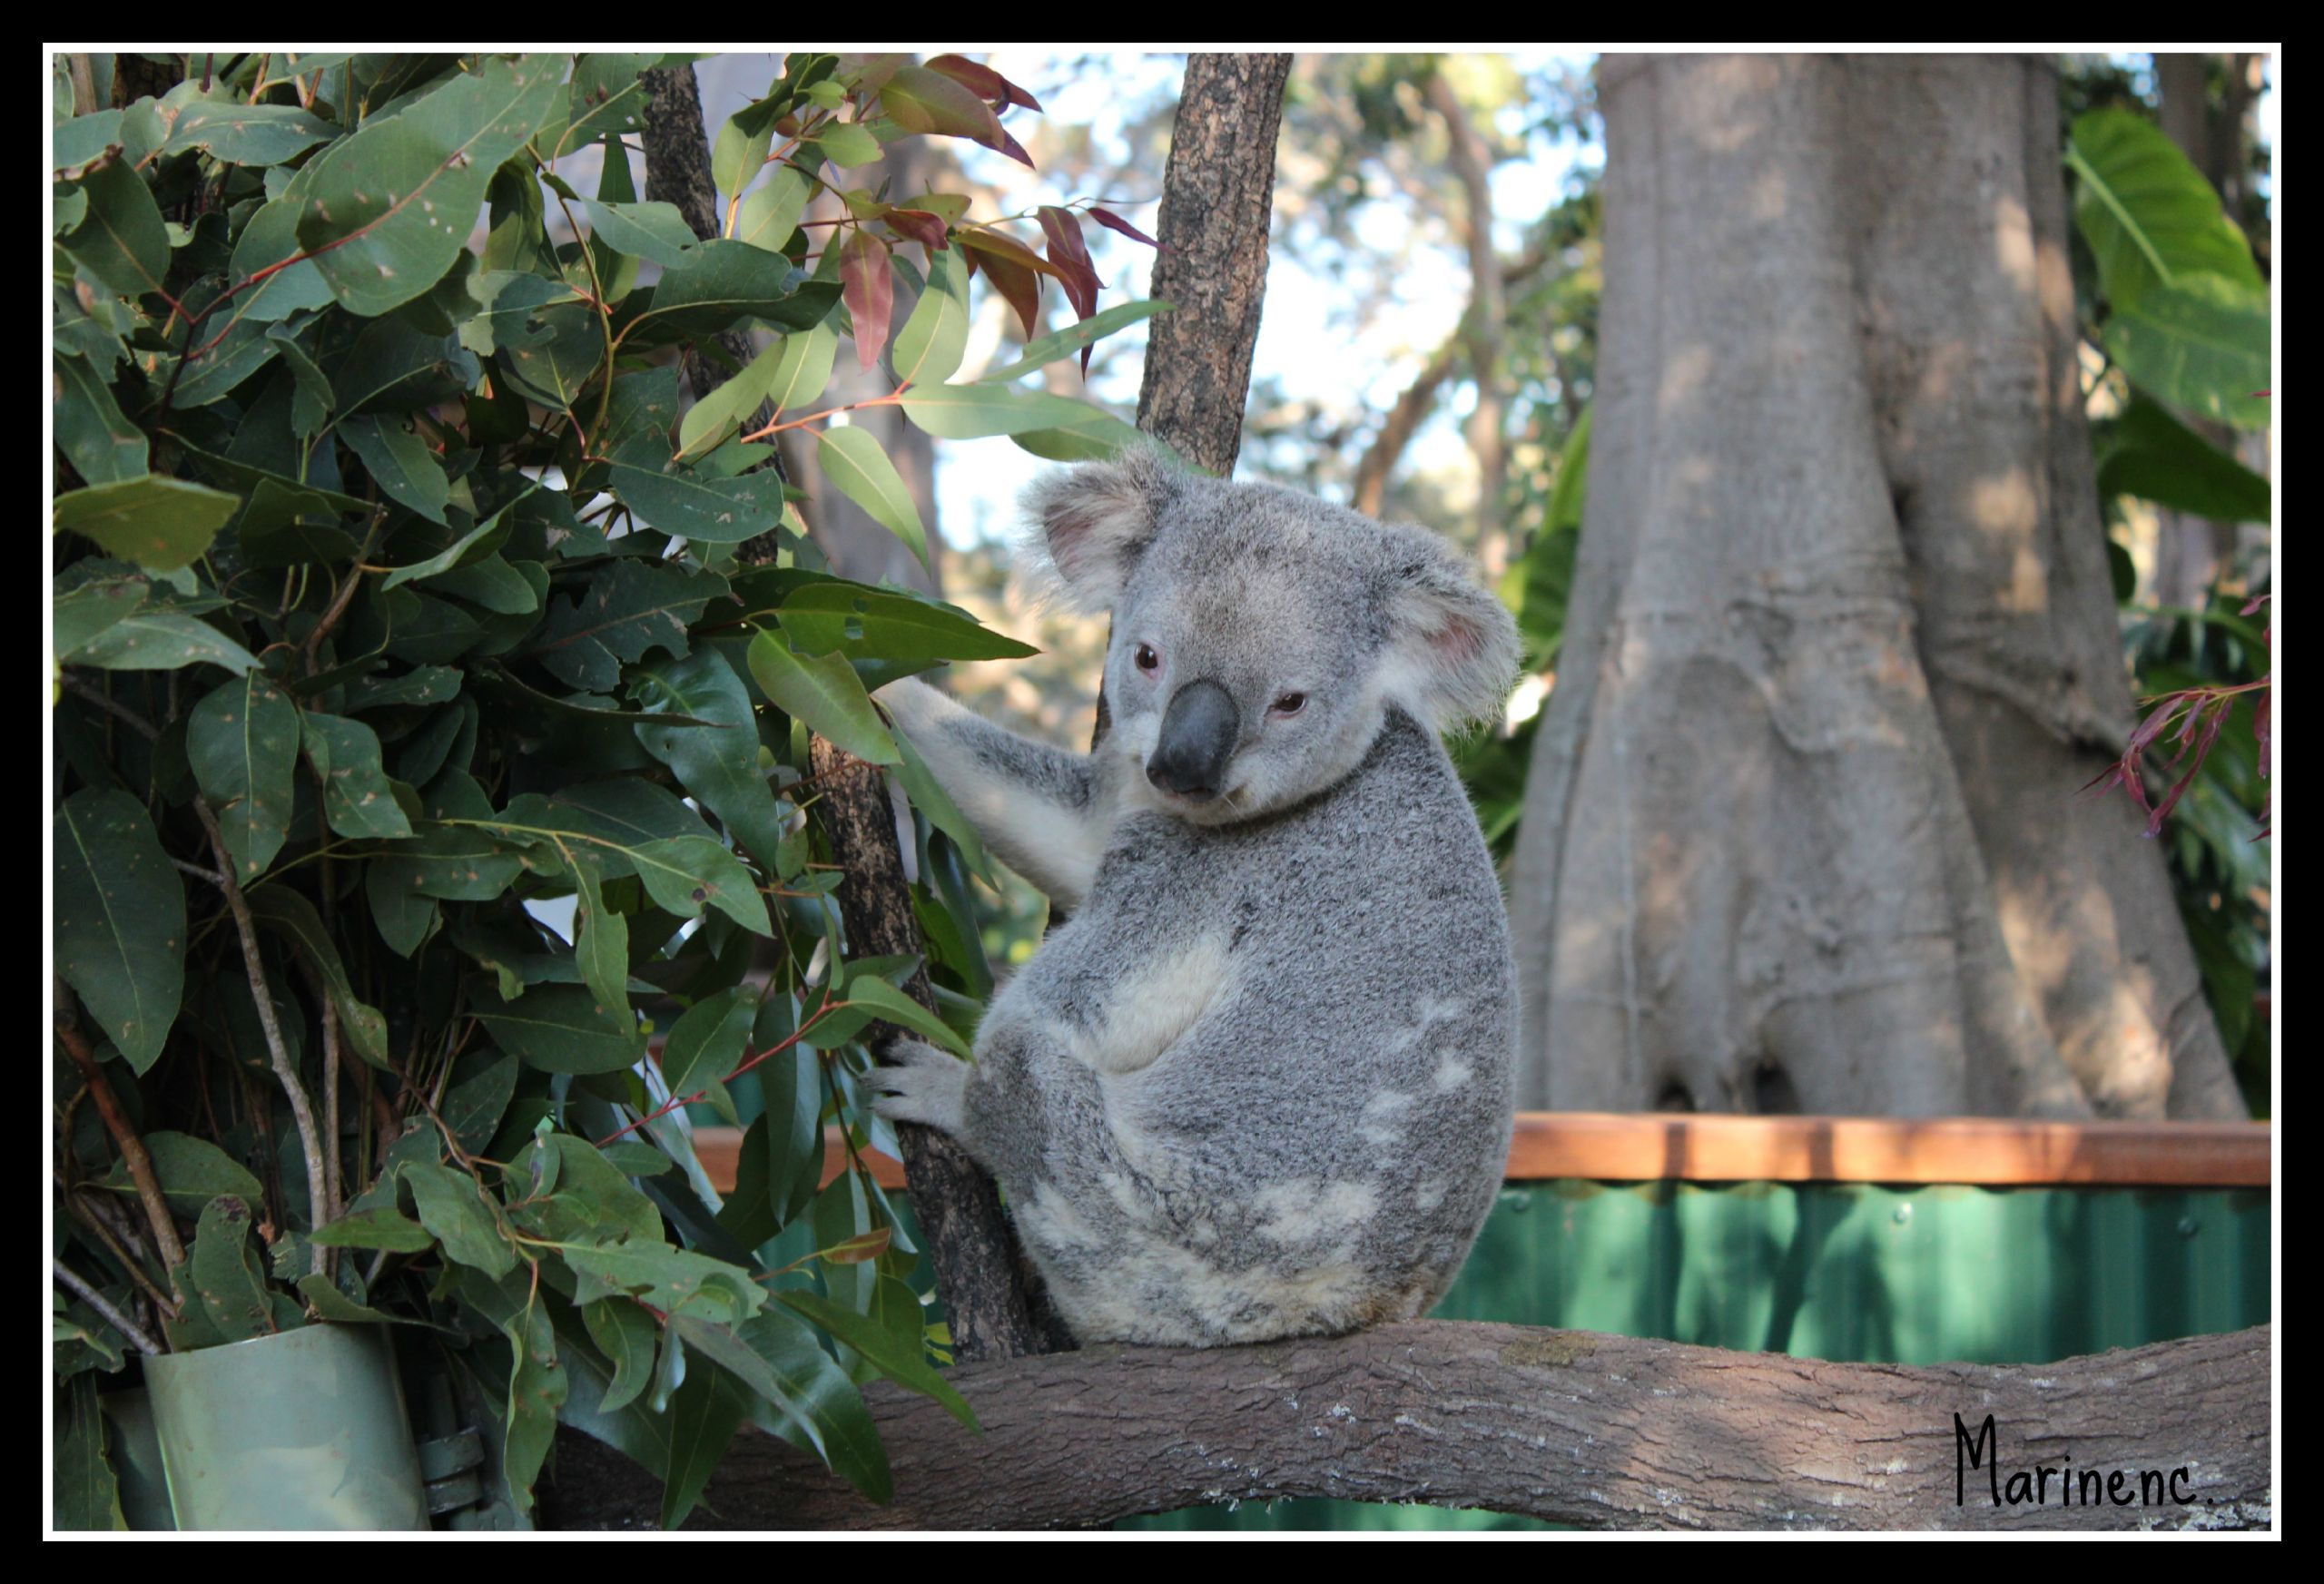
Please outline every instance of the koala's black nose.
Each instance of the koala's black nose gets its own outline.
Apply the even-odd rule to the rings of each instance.
[[[1156,747],[1146,766],[1147,778],[1157,788],[1198,802],[1207,801],[1220,792],[1222,774],[1239,734],[1239,714],[1231,694],[1216,682],[1200,678],[1181,687],[1169,702],[1161,724]]]

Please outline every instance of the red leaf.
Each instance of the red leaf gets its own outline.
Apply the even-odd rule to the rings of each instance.
[[[995,105],[1013,103],[1038,112],[1042,108],[1030,94],[1004,77],[988,65],[970,61],[959,55],[947,54],[932,57],[925,64],[928,69],[953,78]]]
[[[2270,709],[2272,691],[2271,686],[2261,693],[2255,708],[2254,729],[2258,752],[2258,772],[2263,778],[2269,775],[2271,738]]]
[[[950,77],[921,66],[900,67],[881,92],[881,106],[886,113],[906,131],[965,138],[1004,153],[1029,166],[1032,162],[1001,127],[994,110],[971,90]]]
[[[989,251],[980,261],[989,280],[1016,313],[1029,341],[1039,331],[1040,274],[1010,256]],[[968,232],[960,238],[965,247],[968,242]]]
[[[877,363],[888,339],[893,307],[893,281],[888,244],[859,227],[853,230],[843,250],[840,270],[843,300],[853,320],[856,350],[862,369],[869,372]]]
[[[1156,240],[1106,209],[1093,206],[1088,211],[1091,217],[1108,229],[1161,251],[1168,251]]]
[[[1078,221],[1069,212],[1052,206],[1041,206],[1037,216],[1048,240],[1048,256],[1079,320],[1095,315],[1098,290],[1103,286],[1088,252]]]
[[[991,258],[1005,260],[1039,274],[1058,275],[1055,266],[1005,233],[985,229],[976,229],[960,231],[953,239],[961,246]]]
[[[897,208],[890,210],[885,218],[889,225],[901,234],[921,244],[931,252],[948,248],[948,229],[940,217],[924,211]]]

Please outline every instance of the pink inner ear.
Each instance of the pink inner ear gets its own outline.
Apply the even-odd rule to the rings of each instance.
[[[1443,625],[1429,634],[1429,644],[1454,664],[1465,664],[1476,658],[1483,649],[1486,635],[1480,625],[1458,615],[1450,615]]]

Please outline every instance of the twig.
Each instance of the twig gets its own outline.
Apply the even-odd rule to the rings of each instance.
[[[158,740],[159,731],[153,725],[103,692],[69,674],[64,681],[64,690],[93,703],[114,716],[150,741]]]
[[[165,1351],[146,1332],[117,1309],[53,1254],[52,1268],[54,1280],[92,1307],[105,1320],[143,1352],[156,1356]]]
[[[279,1027],[261,959],[254,921],[233,871],[233,864],[214,816],[203,797],[196,796],[192,805],[209,836],[223,882],[222,889],[240,936],[247,974],[273,1069],[290,1104],[300,1138],[306,1170],[310,1217],[320,1215],[328,1203],[323,1152],[312,1108]],[[310,1246],[310,1270],[323,1274],[327,1251],[321,1244]]]
[[[60,982],[56,985],[55,1036],[82,1073],[89,1093],[136,1186],[165,1264],[172,1269],[185,1263],[186,1254],[144,1145],[130,1123],[80,1028],[72,1006],[71,992]]]
[[[126,1272],[133,1283],[161,1309],[174,1315],[180,1309],[179,1301],[165,1292],[144,1267],[142,1245],[108,1224],[96,1209],[101,1201],[68,1191],[62,1197],[68,1213],[99,1241]]]

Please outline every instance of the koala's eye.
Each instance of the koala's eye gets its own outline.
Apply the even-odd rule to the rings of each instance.
[[[1135,664],[1139,670],[1149,674],[1156,671],[1159,664],[1159,654],[1148,644],[1141,644],[1137,646],[1134,656]]]
[[[1278,696],[1271,707],[1270,713],[1275,715],[1286,717],[1297,714],[1303,710],[1306,703],[1306,696],[1304,693],[1291,692]]]

